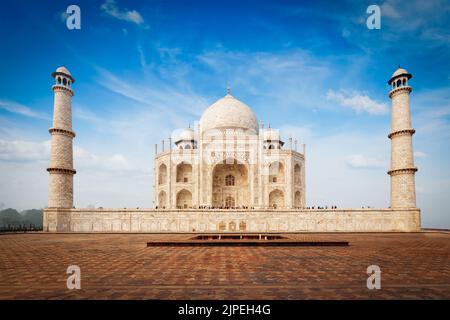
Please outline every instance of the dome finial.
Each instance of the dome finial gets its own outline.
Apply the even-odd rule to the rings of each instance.
[[[227,90],[226,88],[227,95],[231,95],[231,89],[228,81],[227,83]]]

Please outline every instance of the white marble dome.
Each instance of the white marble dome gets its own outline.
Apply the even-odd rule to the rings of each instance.
[[[391,85],[394,80],[401,76],[404,76],[408,78],[408,79],[412,78],[412,75],[405,69],[398,67],[397,69],[392,75],[391,79],[389,79],[388,84]]]
[[[56,68],[55,72],[52,73],[52,77],[54,78],[58,75],[62,75],[68,77],[71,81],[73,84],[75,81],[75,80],[67,68],[63,66]]]
[[[56,70],[57,73],[63,73],[67,75],[71,76],[71,74],[67,68],[63,66],[59,67]]]
[[[400,67],[393,73],[392,78],[397,77],[397,76],[405,74],[405,75],[409,74],[406,69],[400,68]]]
[[[270,140],[271,141],[279,141],[280,139],[280,135],[278,130],[274,130],[270,128],[268,129],[266,129],[263,134],[263,139],[266,141]]]
[[[189,128],[182,130],[181,132],[178,136],[177,141],[190,141],[195,140],[195,134],[193,129]]]
[[[212,129],[229,128],[237,128],[254,131],[256,134],[258,131],[258,122],[256,116],[249,106],[240,101],[229,94],[226,95],[226,96],[218,100],[205,110],[200,120],[200,126],[202,133]]]

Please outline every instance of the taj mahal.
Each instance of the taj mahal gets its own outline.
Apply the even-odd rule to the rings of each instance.
[[[306,207],[305,146],[298,152],[297,140],[283,141],[278,130],[259,123],[256,115],[250,107],[233,96],[229,88],[224,96],[205,109],[197,126],[179,131],[175,138],[155,145],[154,174],[154,207],[146,209],[86,208],[73,208],[73,179],[76,172],[73,163],[73,141],[75,134],[72,128],[72,103],[74,78],[66,67],[59,67],[52,75],[55,80],[53,87],[54,97],[53,125],[49,130],[51,137],[51,156],[49,168],[49,194],[48,207],[44,211],[44,232],[114,232],[183,233],[268,232],[411,232],[420,230],[420,209],[416,208],[415,175],[417,169],[414,165],[412,138],[415,131],[411,126],[410,103],[411,87],[408,82],[413,76],[400,66],[389,80],[390,90],[388,94],[392,101],[392,126],[388,137],[391,142],[391,166],[388,172],[391,181],[390,206],[386,208],[355,209],[349,208],[311,210]]]
[[[213,103],[203,114],[200,120],[197,132],[189,128],[182,131],[175,142],[175,147],[157,154],[155,161],[157,174],[155,182],[158,208],[184,209],[199,208],[225,209],[276,208],[301,209],[305,203],[304,155],[292,149],[292,138],[290,138],[290,148],[286,149],[278,131],[270,128],[264,129],[259,127],[256,116],[250,107],[232,96],[229,89],[226,96]]]

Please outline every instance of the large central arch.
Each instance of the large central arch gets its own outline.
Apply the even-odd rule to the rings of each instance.
[[[229,159],[214,166],[212,175],[213,179],[212,184],[212,203],[213,207],[220,208],[248,207],[250,202],[249,182],[249,178],[247,165],[241,163],[234,159]]]

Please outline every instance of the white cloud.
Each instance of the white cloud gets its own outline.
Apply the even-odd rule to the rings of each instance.
[[[443,88],[423,90],[416,93],[411,100],[412,123],[417,132],[417,137],[414,139],[420,141],[426,139],[427,146],[421,147],[425,149],[430,147],[430,144],[441,145],[448,142],[450,138],[450,123],[449,119],[450,113],[450,87],[443,87]]]
[[[29,117],[48,120],[50,117],[42,113],[36,112],[32,110],[28,107],[19,103],[13,101],[0,99],[0,109],[3,109],[8,111],[14,113],[22,115]]]
[[[389,155],[389,142],[383,131],[377,130],[370,132],[349,130],[342,133],[324,136],[312,135],[311,139],[306,141],[306,171],[307,205],[337,205],[341,208],[357,208],[363,206],[367,206],[383,208],[388,206],[389,200],[389,177],[386,173],[388,167],[387,162]],[[320,134],[322,129],[318,126],[316,134]]]
[[[416,151],[415,153],[414,151],[414,156],[417,158],[424,158],[428,156],[429,155],[424,152],[418,151]]]
[[[102,11],[103,11],[107,14],[120,20],[127,21],[140,25],[144,23],[144,19],[143,18],[139,12],[135,10],[128,10],[124,9],[124,10],[120,9],[115,1],[116,0],[106,0],[106,1],[101,7]]]
[[[99,205],[115,207],[132,207],[136,205],[150,207],[153,200],[151,196],[153,180],[152,163],[145,158],[130,158],[127,154],[110,152],[102,153],[95,149],[95,153],[85,148],[78,147],[75,143],[74,150],[74,166],[77,171],[74,181],[75,193],[75,203],[77,207],[84,207],[94,202]],[[5,182],[0,184],[0,201],[6,205],[20,210],[24,209],[45,207],[47,202],[48,180],[47,168],[50,160],[50,140],[44,141],[6,140],[0,138],[0,181]]]
[[[51,148],[51,140],[41,141],[37,142],[20,140],[9,140],[0,139],[0,160],[9,161],[49,161]],[[81,168],[107,171],[109,170],[117,172],[121,171],[140,170],[139,166],[134,164],[125,156],[119,153],[105,155],[95,154],[75,145],[74,148],[74,165]],[[143,171],[148,171],[148,169]]]
[[[13,140],[11,141],[0,139],[0,160],[13,161],[25,161],[48,160],[50,153],[50,140],[45,141],[37,142],[18,140]]]
[[[376,158],[370,157],[360,154],[352,154],[354,155],[350,155],[347,159],[347,163],[350,167],[358,169],[366,169],[381,168],[385,167],[385,164],[381,160]]]
[[[80,147],[74,146],[74,166],[78,168],[99,170],[119,172],[135,170],[139,170],[141,168],[133,166],[128,158],[122,154],[118,153],[110,155],[101,155],[92,153],[85,149]]]
[[[385,114],[388,112],[388,108],[386,104],[377,102],[375,101],[365,94],[356,91],[348,92],[344,90],[336,91],[329,89],[326,95],[327,100],[338,103],[342,106],[350,108],[354,110],[359,113],[361,112],[365,112],[376,115]]]

